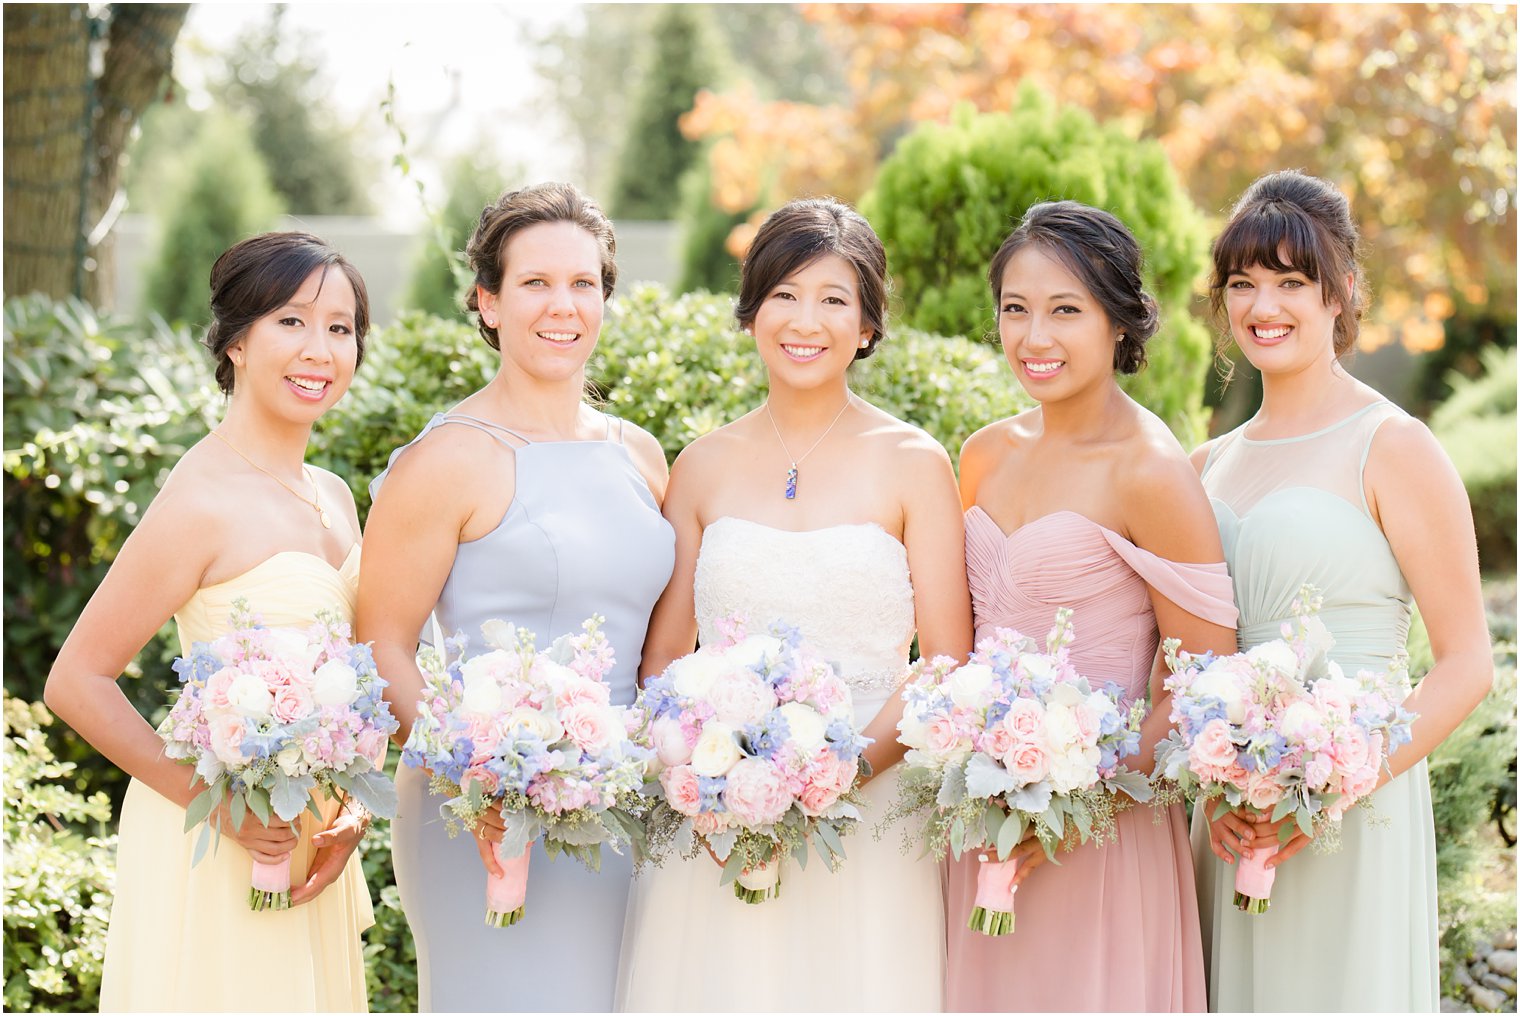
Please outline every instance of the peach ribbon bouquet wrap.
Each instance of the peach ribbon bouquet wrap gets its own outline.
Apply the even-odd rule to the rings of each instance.
[[[599,871],[603,845],[617,852],[643,843],[641,790],[650,753],[633,742],[628,734],[643,724],[635,707],[611,705],[611,690],[604,678],[614,665],[613,651],[600,628],[602,617],[585,620],[579,633],[562,636],[540,651],[533,632],[496,619],[481,625],[488,651],[448,662],[438,650],[426,649],[417,658],[425,680],[419,714],[403,752],[403,763],[430,771],[432,791],[450,798],[440,808],[451,835],[474,827],[487,809],[500,809],[507,829],[496,854],[505,874],[487,878],[486,923],[497,928],[515,924],[524,917],[531,843],[541,837],[549,857],[566,854]],[[444,642],[444,652],[464,641],[457,637]]]
[[[1163,799],[1191,798],[1214,818],[1230,807],[1243,807],[1271,821],[1286,819],[1278,834],[1285,842],[1297,829],[1314,838],[1315,850],[1330,851],[1338,845],[1339,820],[1354,803],[1368,805],[1390,751],[1409,740],[1413,715],[1401,707],[1410,690],[1404,659],[1396,658],[1388,672],[1361,671],[1350,677],[1328,655],[1334,640],[1317,616],[1323,599],[1315,588],[1304,585],[1292,604],[1293,619],[1281,624],[1282,637],[1227,656],[1195,656],[1180,651],[1176,639],[1163,644],[1171,674],[1165,683],[1171,694],[1173,732],[1157,745],[1155,774]],[[1268,910],[1276,869],[1264,865],[1279,849],[1276,845],[1237,860],[1234,904],[1241,910],[1258,915]]]
[[[909,747],[899,774],[899,797],[889,813],[889,820],[927,812],[921,834],[925,854],[940,855],[948,848],[957,859],[967,849],[982,850],[976,899],[967,926],[990,937],[1013,932],[1016,862],[1008,856],[1027,836],[1034,836],[1050,858],[1063,846],[1112,837],[1117,809],[1153,796],[1147,778],[1122,766],[1120,760],[1138,750],[1144,703],[1123,704],[1117,686],[1096,687],[1071,664],[1068,649],[1074,638],[1070,609],[1059,609],[1042,653],[1033,640],[1004,627],[981,641],[965,665],[943,656],[919,661],[907,687],[899,740]]]
[[[235,599],[227,633],[212,643],[195,642],[189,656],[173,661],[183,690],[159,729],[166,756],[195,766],[190,785],[205,785],[186,811],[186,832],[204,822],[191,859],[198,864],[214,832],[220,842],[219,805],[230,799],[229,819],[236,828],[252,816],[267,826],[273,817],[293,823],[305,810],[322,819],[315,794],[354,800],[374,816],[393,818],[397,802],[395,786],[382,770],[388,739],[398,726],[381,694],[386,684],[377,671],[368,644],[353,644],[349,626],[334,613],[323,611],[308,628],[265,627],[243,598]],[[275,864],[253,861],[249,902],[251,910],[284,910],[290,906],[291,857]]]

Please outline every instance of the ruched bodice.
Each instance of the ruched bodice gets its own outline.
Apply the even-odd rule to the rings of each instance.
[[[358,852],[353,854],[337,878],[310,902],[282,912],[251,912],[246,905],[252,861],[246,850],[226,836],[195,865],[191,861],[199,829],[184,832],[185,810],[135,779],[130,782],[121,810],[115,895],[108,934],[101,998],[102,1011],[243,1011],[255,996],[260,1007],[273,1011],[356,1011],[367,1007],[361,933],[374,922]],[[175,615],[182,654],[188,655],[193,642],[210,642],[226,634],[234,601],[243,598],[265,627],[308,627],[324,609],[352,621],[361,555],[357,543],[337,569],[322,557],[294,550],[277,553],[235,577],[197,590]],[[305,813],[292,862],[292,886],[304,883],[316,852],[311,839],[334,819],[339,803],[321,795],[322,820]],[[265,970],[279,973],[250,990],[248,971]]]
[[[1244,425],[1219,439],[1203,470],[1203,482],[1212,499],[1241,614],[1240,644],[1247,647],[1279,636],[1281,623],[1292,616],[1291,603],[1303,583],[1313,584],[1325,595],[1320,616],[1336,640],[1331,655],[1342,667],[1385,669],[1396,650],[1404,645],[1410,621],[1411,593],[1383,533],[1371,517],[1362,488],[1362,476],[1373,435],[1380,423],[1403,412],[1387,402],[1377,402],[1326,428],[1307,435],[1275,440],[1247,439]]]
[[[188,656],[193,642],[214,640],[225,633],[235,599],[246,599],[266,627],[309,626],[321,610],[331,610],[346,620],[352,620],[356,603],[360,553],[357,542],[337,569],[321,556],[299,551],[283,551],[268,558],[238,576],[198,590],[174,616],[182,654]]]
[[[904,546],[875,524],[841,525],[806,531],[782,530],[734,517],[722,517],[706,527],[695,572],[694,593],[701,642],[717,640],[716,622],[737,613],[759,627],[780,620],[798,627],[807,643],[837,666],[851,688],[858,721],[867,722],[903,678],[915,629],[913,593]]]
[[[1006,535],[980,506],[973,506],[965,516],[967,565],[978,642],[998,627],[1011,627],[1041,643],[1052,624],[1057,607],[1074,609],[1072,658],[1079,671],[1097,681],[1119,683],[1131,699],[1144,695],[1159,640],[1148,585],[1184,609],[1219,625],[1234,626],[1236,616],[1228,573],[1223,563],[1174,563],[1134,545],[1123,537],[1074,511],[1060,511],[1038,518]]]
[[[1205,995],[1199,924],[1183,814],[1178,804],[1155,814],[1151,808],[1131,808],[1117,815],[1115,840],[1105,845],[1085,844],[1032,872],[1017,892],[1015,935],[994,939],[966,929],[966,916],[975,902],[979,862],[971,853],[948,863],[946,899],[948,953],[946,1007],[950,1011],[1202,1011]],[[1072,608],[1072,663],[1095,683],[1115,682],[1132,700],[1145,698],[1159,640],[1150,588],[1201,619],[1232,627],[1237,616],[1224,563],[1180,563],[1166,560],[1076,512],[1057,510],[1006,534],[979,505],[965,513],[967,571],[978,642],[999,627],[1013,628],[1042,645],[1060,607]]]

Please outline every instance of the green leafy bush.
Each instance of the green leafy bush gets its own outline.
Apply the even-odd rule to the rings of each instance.
[[[1481,560],[1485,571],[1512,572],[1516,561],[1517,408],[1517,350],[1490,346],[1481,354],[1482,373],[1471,378],[1452,370],[1446,378],[1452,394],[1432,413],[1429,424],[1461,475],[1472,504]]]
[[[43,705],[31,705],[3,695],[4,775],[3,825],[5,853],[3,911],[4,937],[4,1004],[9,1011],[96,1011],[113,882],[115,837],[102,832],[112,816],[110,802],[102,792],[83,797],[69,785],[75,765],[55,760],[43,731],[53,720]],[[96,833],[86,836],[74,827],[87,822]]]
[[[1165,419],[1186,447],[1193,447],[1206,436],[1202,397],[1210,356],[1207,328],[1189,314],[1194,288],[1206,266],[1207,238],[1204,220],[1184,191],[1158,143],[1131,139],[1116,125],[1101,125],[1078,107],[1060,107],[1032,86],[1025,87],[1009,112],[977,113],[968,103],[958,107],[948,124],[923,123],[901,140],[881,166],[873,187],[860,204],[886,245],[904,322],[918,329],[980,338],[995,334],[994,304],[985,280],[987,267],[1001,242],[1029,206],[1044,200],[1072,199],[1111,211],[1129,226],[1146,252],[1146,282],[1162,307],[1162,329],[1148,344],[1149,367],[1121,383],[1136,399]]]

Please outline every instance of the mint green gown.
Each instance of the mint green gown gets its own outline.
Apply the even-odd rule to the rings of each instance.
[[[1211,1011],[1436,1011],[1439,994],[1434,830],[1427,767],[1424,760],[1373,794],[1374,812],[1353,807],[1342,821],[1341,848],[1323,855],[1308,847],[1279,868],[1267,913],[1251,916],[1232,907],[1234,870],[1213,856],[1201,812],[1194,815],[1192,834]],[[1325,594],[1321,618],[1337,641],[1330,656],[1350,674],[1359,669],[1385,670],[1407,638],[1412,596],[1384,535],[1369,513],[1362,486],[1363,472],[1377,427],[1404,412],[1381,400],[1318,432],[1277,440],[1249,440],[1243,426],[1218,439],[1201,476],[1215,511],[1240,613],[1239,633],[1242,649],[1278,637],[1296,591],[1307,581]]]

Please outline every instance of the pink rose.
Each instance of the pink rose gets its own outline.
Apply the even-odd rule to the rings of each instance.
[[[1007,729],[1018,739],[1028,740],[1034,738],[1042,728],[1044,716],[1044,707],[1038,700],[1020,698],[1012,703],[1002,722]]]
[[[1016,741],[1011,750],[1003,758],[1003,763],[1010,773],[1020,785],[1030,785],[1040,782],[1048,775],[1050,763],[1049,756],[1041,744],[1032,740]]]
[[[1338,768],[1348,772],[1366,767],[1369,760],[1369,745],[1367,737],[1362,728],[1353,724],[1339,729],[1335,734],[1330,749]]]
[[[384,734],[371,728],[363,731],[358,735],[356,749],[359,754],[372,761],[377,768],[381,766],[388,739]]]
[[[482,795],[489,798],[495,794],[499,786],[499,781],[496,775],[483,767],[476,767],[472,766],[463,773],[459,784],[462,792],[468,792],[472,785],[480,784]]]
[[[578,704],[605,706],[610,705],[610,687],[599,681],[584,679],[569,682],[559,691],[555,701],[558,709],[563,710]]]
[[[682,764],[668,768],[660,773],[659,780],[666,796],[667,801],[674,810],[683,815],[694,816],[698,815],[700,798],[699,784],[697,775],[689,765]]]
[[[619,726],[609,708],[597,704],[583,703],[571,706],[560,712],[559,717],[567,736],[586,753],[596,755],[603,751],[611,742]]]
[[[1344,777],[1342,789],[1344,793],[1350,796],[1353,801],[1365,797],[1373,792],[1379,778],[1379,770],[1374,766],[1368,765]]]
[[[1015,742],[1014,736],[1005,725],[1000,723],[987,728],[975,739],[977,749],[994,758],[1001,758],[1012,748]]]
[[[231,666],[222,668],[213,674],[207,681],[205,689],[205,703],[208,708],[224,712],[232,709],[228,695],[228,690],[239,673],[237,669]]]
[[[226,765],[239,765],[246,761],[240,747],[245,728],[243,719],[235,714],[218,714],[210,717],[208,725],[211,749],[219,761]]]
[[[744,758],[737,763],[727,772],[727,785],[723,792],[723,801],[735,818],[745,825],[754,827],[772,824],[781,818],[791,806],[792,800],[781,777],[769,763],[760,759]]]
[[[1344,721],[1349,721],[1352,714],[1352,698],[1356,685],[1347,678],[1326,677],[1315,683],[1312,690],[1313,697],[1326,712]]]
[[[804,814],[811,816],[820,815],[836,801],[840,795],[838,790],[830,786],[816,783],[811,783],[804,786],[798,797],[798,803]]]
[[[943,716],[937,716],[928,723],[926,731],[927,746],[930,751],[936,753],[943,753],[955,749],[959,744],[961,739],[960,734],[952,720]]]
[[[1247,803],[1249,807],[1268,815],[1282,798],[1284,794],[1283,788],[1269,777],[1257,774],[1247,781],[1246,792]]]
[[[278,688],[275,693],[273,712],[274,718],[281,723],[289,723],[306,717],[315,709],[315,703],[310,691],[304,684],[292,683]]]
[[[1215,719],[1207,723],[1197,736],[1189,752],[1189,763],[1195,765],[1224,769],[1236,764],[1237,749],[1230,737],[1230,727],[1224,719]]]
[[[728,816],[723,813],[708,812],[696,814],[692,818],[693,830],[700,836],[710,836],[728,827]]]
[[[691,760],[695,737],[688,734],[694,734],[695,730],[684,725],[674,717],[663,716],[654,720],[650,726],[650,741],[661,763],[667,767],[684,765]]]

